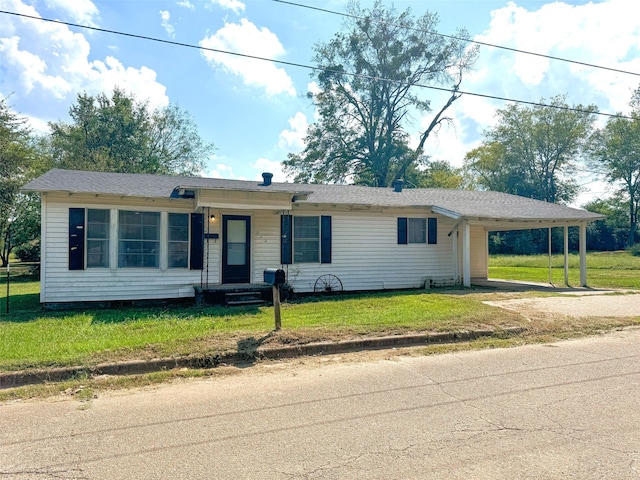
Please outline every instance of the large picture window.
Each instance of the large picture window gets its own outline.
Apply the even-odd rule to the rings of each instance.
[[[118,267],[125,268],[159,268],[160,232],[160,212],[119,211],[118,256]]]
[[[102,209],[87,209],[86,252],[86,268],[109,268],[109,242],[110,220],[110,210]]]
[[[189,215],[178,213],[168,213],[168,268],[188,268],[189,243]]]
[[[293,251],[295,263],[311,263],[320,261],[320,220],[318,216],[294,216],[293,239]]]

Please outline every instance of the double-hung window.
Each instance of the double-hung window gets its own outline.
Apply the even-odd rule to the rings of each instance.
[[[302,263],[332,263],[332,216],[301,216],[281,215],[281,264]]]
[[[432,245],[437,244],[437,218],[415,218],[399,217],[397,220],[397,244],[427,244]]]
[[[416,243],[426,243],[426,218],[408,218],[407,233],[407,239],[409,244]]]
[[[320,218],[317,216],[295,216],[293,219],[293,254],[295,263],[310,263],[319,262],[320,258]]]
[[[168,213],[168,268],[187,268],[189,255],[189,215],[180,213]]]
[[[159,268],[160,242],[160,212],[123,211],[122,209],[119,213],[118,248],[118,268]]]
[[[102,209],[87,209],[86,247],[86,268],[109,268],[109,243],[110,221],[110,210]]]

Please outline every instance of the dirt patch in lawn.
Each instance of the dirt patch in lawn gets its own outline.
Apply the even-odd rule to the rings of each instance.
[[[640,294],[616,294],[612,292],[591,292],[566,294],[550,297],[535,297],[482,302],[483,303],[519,313],[526,317],[534,317],[554,315],[560,315],[578,318],[589,318],[598,317],[603,318],[612,317],[616,318],[635,317],[640,317]]]

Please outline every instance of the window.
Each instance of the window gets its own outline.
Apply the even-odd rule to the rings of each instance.
[[[169,213],[168,216],[168,268],[188,268],[189,243],[189,214]]]
[[[397,220],[397,244],[437,244],[437,218],[415,218],[399,217]]]
[[[422,218],[408,218],[408,225],[407,238],[409,244],[418,243],[426,243],[426,219]]]
[[[87,209],[86,252],[86,268],[109,268],[109,242],[110,220],[110,210],[98,209]]]
[[[119,211],[118,256],[118,267],[125,268],[159,268],[160,232],[160,212]]]
[[[317,216],[308,217],[294,216],[293,237],[293,251],[295,263],[311,263],[320,261],[320,222]]]

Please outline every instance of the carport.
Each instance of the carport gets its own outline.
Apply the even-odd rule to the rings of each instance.
[[[480,276],[479,280],[486,280],[488,276],[488,234],[493,231],[503,231],[563,228],[564,278],[565,285],[569,283],[569,227],[579,227],[580,286],[587,287],[586,227],[589,222],[602,219],[603,215],[571,208],[557,204],[533,202],[528,198],[499,196],[495,199],[503,201],[452,205],[450,209],[437,206],[432,207],[432,212],[444,215],[456,220],[455,225],[448,234],[457,236],[458,241],[453,241],[454,257],[457,261],[455,269],[457,282],[461,282],[466,287],[470,287],[474,280],[472,273],[472,264],[475,256],[485,256],[481,261],[485,266],[484,277]],[[484,244],[482,249],[478,248],[477,239],[474,245],[472,231],[483,231]],[[551,250],[551,235],[549,235],[549,253]]]

